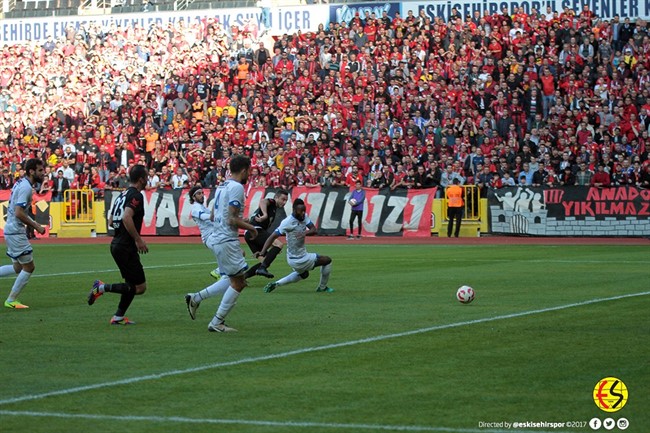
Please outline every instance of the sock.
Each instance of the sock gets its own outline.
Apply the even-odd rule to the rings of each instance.
[[[251,277],[256,275],[256,270],[262,265],[261,263],[257,263],[247,270],[244,275],[246,279],[251,278]]]
[[[230,285],[230,281],[228,277],[224,276],[218,281],[198,292],[193,294],[192,297],[193,301],[199,303],[203,300],[219,295],[224,294]]]
[[[3,265],[5,266],[0,266],[0,277],[3,277],[16,274],[16,272],[13,265]]]
[[[290,274],[282,278],[275,283],[280,286],[283,285],[294,283],[299,281],[303,278],[295,271]]]
[[[236,302],[240,294],[231,286],[229,286],[224,295],[221,301],[221,303],[211,323],[211,324],[216,325],[223,323],[225,318],[236,304]]]
[[[19,295],[21,291],[25,286],[31,276],[31,273],[21,270],[16,279],[14,283],[10,293],[7,299],[8,302],[14,302]]]
[[[280,252],[281,252],[281,248],[277,248],[279,247],[273,245],[267,252],[262,264],[266,268],[270,267],[272,263]]]
[[[319,288],[324,290],[327,286],[327,285],[331,271],[332,266],[331,263],[321,267],[321,272]]]
[[[125,284],[130,290],[126,293],[122,293],[115,316],[119,317],[123,317],[126,313],[127,310],[131,304],[135,296],[135,288]]]
[[[106,284],[100,285],[100,291],[107,292],[118,293],[123,294],[131,292],[131,288],[128,284],[124,283],[114,283],[112,284]]]

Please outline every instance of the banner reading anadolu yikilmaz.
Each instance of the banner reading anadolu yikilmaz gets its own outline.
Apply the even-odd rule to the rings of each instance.
[[[497,233],[525,234],[551,236],[650,236],[650,190],[633,187],[621,187],[601,188],[573,186],[553,188],[513,187],[490,191],[488,196],[490,212],[491,231]]]

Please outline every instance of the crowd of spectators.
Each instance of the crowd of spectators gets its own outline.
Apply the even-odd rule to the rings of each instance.
[[[248,185],[274,187],[352,185],[359,179],[368,187],[413,188],[444,187],[457,177],[464,184],[476,184],[483,190],[518,185],[635,185],[650,189],[650,98],[650,39],[645,21],[624,19],[600,20],[585,5],[583,11],[525,11],[521,8],[462,17],[454,8],[448,20],[413,13],[376,16],[368,11],[347,22],[331,23],[316,30],[262,40],[254,23],[225,28],[215,19],[131,28],[90,26],[69,30],[62,39],[2,47],[0,74],[0,189],[11,188],[25,158],[38,157],[46,161],[49,181],[41,189],[59,189],[53,179],[64,176],[70,188],[92,188],[100,197],[104,189],[126,187],[128,167],[143,163],[150,171],[148,188],[182,188],[199,184],[212,188],[226,178],[229,157],[242,152],[252,157],[253,171]]]

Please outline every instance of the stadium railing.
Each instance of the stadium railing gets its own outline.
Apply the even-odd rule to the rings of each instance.
[[[92,190],[86,189],[71,189],[64,192],[64,204],[61,209],[61,220],[66,223],[94,223],[95,219],[95,216],[93,208],[94,200],[94,194]]]
[[[482,213],[480,203],[480,191],[477,185],[461,185],[463,188],[463,198],[464,204],[463,221],[481,221]],[[447,201],[445,198],[442,202],[442,210],[446,222],[447,220]]]

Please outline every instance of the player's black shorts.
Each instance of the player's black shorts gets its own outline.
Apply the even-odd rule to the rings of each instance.
[[[135,245],[131,246],[127,246],[122,244],[115,244],[111,243],[111,253],[119,269],[124,280],[133,285],[139,285],[146,282],[145,274],[143,269],[137,249]]]
[[[263,248],[264,244],[271,234],[267,231],[263,229],[258,227],[258,234],[254,239],[250,240],[250,232],[246,231],[244,238],[250,249],[252,253],[260,252]]]

